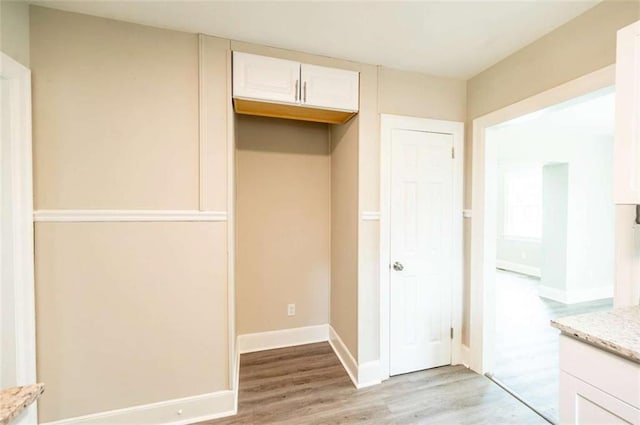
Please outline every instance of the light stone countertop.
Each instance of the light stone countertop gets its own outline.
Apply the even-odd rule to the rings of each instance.
[[[14,387],[0,390],[0,425],[8,425],[36,400],[37,400],[44,391],[44,384],[36,384],[18,387]]]
[[[590,313],[560,318],[551,321],[551,325],[569,336],[603,349],[640,364],[640,306],[634,306],[615,309],[608,311]]]

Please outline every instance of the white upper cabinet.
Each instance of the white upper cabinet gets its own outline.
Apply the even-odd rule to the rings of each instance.
[[[358,112],[359,102],[359,76],[358,72],[299,63],[294,61],[280,59],[238,52],[233,52],[233,90],[234,108],[237,113],[282,118],[339,124],[347,121]]]
[[[614,198],[616,204],[640,204],[640,21],[618,31],[617,40],[616,83],[616,113]]]
[[[306,64],[301,64],[301,70],[302,92],[301,94],[302,102],[305,106],[353,111],[358,111],[359,87],[359,73],[352,71],[318,66]]]
[[[233,52],[233,96],[243,98],[295,104],[299,103],[300,87],[300,63],[297,62],[250,54],[238,52]]]

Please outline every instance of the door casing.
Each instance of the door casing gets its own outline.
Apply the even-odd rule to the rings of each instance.
[[[463,302],[463,175],[464,153],[463,149],[464,123],[460,122],[419,118],[387,114],[381,114],[381,138],[380,201],[381,205],[380,216],[380,379],[384,380],[389,378],[389,329],[390,319],[389,315],[390,265],[390,238],[391,224],[390,220],[391,198],[391,130],[400,129],[450,134],[453,136],[454,155],[453,174],[453,206],[452,237],[453,245],[452,274],[451,320],[453,331],[451,364],[462,364],[462,346],[461,341]]]
[[[495,147],[485,141],[485,129],[516,118],[610,86],[615,83],[615,65],[611,65],[473,120],[472,155],[472,196],[473,220],[471,228],[470,261],[469,353],[468,363],[471,369],[480,374],[492,372],[495,360],[494,346],[495,332],[495,282],[489,277],[495,270],[495,238],[485,235],[495,235],[496,215],[494,202],[487,202],[487,197],[491,195],[487,183],[491,170],[485,165],[495,160]],[[616,296],[614,300],[616,305],[625,305],[620,293],[630,293],[624,287],[629,285],[616,279]],[[621,245],[616,240],[616,250]],[[619,273],[622,264],[616,266]]]
[[[36,380],[35,317],[33,217],[31,112],[31,74],[29,69],[20,64],[4,53],[0,52],[0,78],[6,81],[6,85],[11,93],[8,110],[0,112],[9,117],[10,127],[10,140],[2,140],[2,143],[10,143],[10,155],[2,160],[2,164],[11,168],[11,187],[3,188],[11,191],[11,201],[10,205],[12,216],[10,222],[1,224],[11,226],[11,236],[7,242],[12,246],[11,259],[14,270],[11,282],[2,282],[2,285],[12,285],[14,295],[13,310],[15,321],[15,380],[17,385],[34,384]],[[36,423],[37,413],[35,403],[21,418],[20,423]]]

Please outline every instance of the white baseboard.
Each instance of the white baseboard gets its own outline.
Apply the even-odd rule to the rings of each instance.
[[[367,387],[377,385],[381,383],[380,371],[380,360],[375,360],[358,365],[357,376],[357,385],[356,385],[358,389]]]
[[[235,351],[236,351],[235,358],[235,367],[234,385],[232,389],[234,393],[234,414],[238,413],[239,393],[239,389],[240,367],[240,352],[238,342],[238,338],[236,338]]]
[[[47,423],[43,425],[128,425],[132,424],[141,425],[183,425],[230,416],[236,414],[234,391],[227,390],[217,392],[137,406],[82,416]]]
[[[541,278],[541,271],[539,267],[534,267],[506,261],[502,260],[496,260],[496,268],[504,270],[511,271],[522,274],[526,275]]]
[[[586,289],[565,291],[550,287],[541,285],[538,285],[538,295],[543,298],[549,299],[555,301],[565,304],[573,304],[604,299],[611,298],[613,297],[613,287],[602,287]]]
[[[356,361],[338,334],[332,326],[329,326],[329,342],[333,350],[345,369],[355,387],[358,388],[358,381],[357,377],[358,373],[358,366]]]
[[[240,353],[247,353],[287,347],[321,342],[325,342],[329,340],[329,325],[319,325],[256,333],[239,335],[237,345]]]
[[[469,368],[470,358],[470,350],[469,346],[462,344],[461,347],[461,364],[468,368]]]

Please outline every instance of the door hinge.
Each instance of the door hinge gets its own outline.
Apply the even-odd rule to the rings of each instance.
[[[452,159],[455,159],[455,149],[453,146],[451,150],[451,155]]]
[[[454,330],[451,326],[450,331],[450,338],[453,339],[454,337]]]

